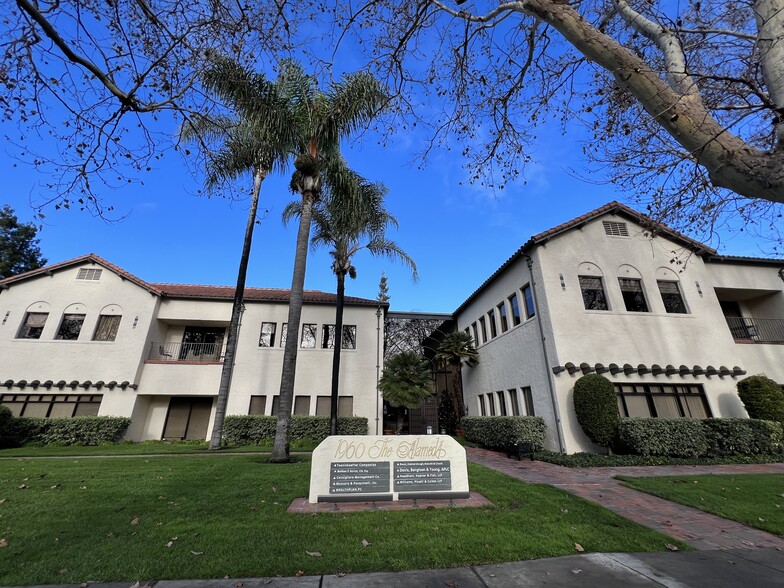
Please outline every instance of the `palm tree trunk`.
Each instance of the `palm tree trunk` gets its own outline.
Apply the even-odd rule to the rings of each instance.
[[[290,461],[289,440],[289,430],[292,408],[297,356],[299,344],[298,337],[303,301],[303,292],[313,206],[315,195],[311,190],[302,194],[303,201],[297,237],[292,284],[290,294],[286,344],[284,350],[276,432],[270,461],[274,463],[286,463]]]
[[[452,400],[453,408],[456,420],[456,428],[460,428],[460,422],[463,416],[463,402],[462,379],[462,365],[459,359],[458,359],[454,377],[454,383],[452,393]]]
[[[336,316],[335,321],[335,341],[333,353],[331,392],[330,419],[330,435],[337,435],[338,404],[339,392],[339,378],[342,344],[342,334],[344,307],[345,289],[345,274],[340,271],[337,275]]]
[[[210,450],[217,450],[221,448],[223,426],[234,367],[239,326],[243,309],[243,301],[246,278],[253,233],[255,225],[261,185],[265,177],[265,173],[258,168],[254,174],[254,184],[239,266],[230,322],[218,393],[216,410],[209,447]]]

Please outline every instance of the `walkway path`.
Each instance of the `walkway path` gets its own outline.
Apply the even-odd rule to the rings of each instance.
[[[547,484],[557,487],[609,509],[626,518],[681,540],[699,550],[728,549],[766,547],[784,550],[784,539],[775,535],[625,487],[613,477],[620,475],[629,476],[652,476],[718,474],[784,474],[784,463],[743,465],[568,468],[537,461],[518,461],[506,458],[505,454],[474,448],[466,448],[468,459],[526,482]]]

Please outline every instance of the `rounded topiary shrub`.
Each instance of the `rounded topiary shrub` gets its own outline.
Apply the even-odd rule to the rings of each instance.
[[[738,382],[737,387],[740,398],[743,403],[750,418],[774,421],[784,424],[784,390],[774,381],[761,374],[748,377]]]
[[[16,419],[8,408],[4,406],[0,406],[0,449],[16,447],[20,444],[19,434],[19,430],[15,423]]]
[[[609,380],[598,374],[588,374],[575,381],[573,400],[577,419],[583,430],[590,440],[601,446],[609,447],[615,438],[620,420],[616,396],[613,385]]]

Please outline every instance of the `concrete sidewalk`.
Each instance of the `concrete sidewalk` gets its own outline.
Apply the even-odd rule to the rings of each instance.
[[[616,586],[632,587],[643,586],[665,586],[670,588],[710,586],[714,588],[721,587],[752,586],[756,588],[781,587],[784,581],[784,553],[775,549],[737,549],[679,553],[662,552],[633,554],[614,553],[608,554],[595,553],[464,568],[358,574],[274,578],[194,580],[74,584],[51,586],[47,588],[75,588],[81,586],[96,588],[380,588],[515,588],[519,587],[579,585],[586,588]]]

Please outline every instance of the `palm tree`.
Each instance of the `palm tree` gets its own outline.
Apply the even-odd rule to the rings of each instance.
[[[378,387],[381,391],[385,401],[391,406],[398,408],[403,407],[416,408],[422,400],[429,398],[432,394],[431,366],[427,359],[417,353],[410,351],[404,351],[386,360],[384,366],[384,372],[378,383]],[[397,417],[397,430],[401,430],[403,413],[398,410]]]
[[[273,170],[283,170],[298,142],[291,114],[291,98],[284,85],[288,65],[284,64],[280,78],[275,82],[268,81],[263,75],[249,72],[231,60],[219,55],[211,55],[209,63],[201,77],[205,88],[234,111],[236,118],[223,115],[193,117],[182,126],[180,134],[183,141],[195,142],[202,148],[206,169],[205,185],[208,191],[215,191],[226,181],[251,172],[253,179],[250,207],[246,226],[219,387],[215,417],[209,446],[211,450],[221,449],[222,431],[235,360],[239,323],[241,318],[248,263],[262,182]]]
[[[290,84],[297,98],[294,111],[300,136],[299,152],[290,186],[302,199],[289,306],[286,343],[284,352],[276,433],[271,458],[274,463],[288,462],[290,458],[289,449],[289,433],[298,347],[298,333],[302,309],[304,282],[313,205],[319,199],[322,174],[331,158],[337,155],[340,141],[371,121],[387,99],[381,85],[371,74],[362,72],[347,75],[324,91],[319,90],[314,79],[304,75],[300,70],[301,75],[291,78]],[[337,173],[331,180],[334,188],[350,179],[346,176]]]
[[[456,331],[446,335],[439,346],[435,357],[436,361],[443,361],[456,367],[454,374],[454,381],[450,393],[453,413],[458,424],[465,413],[464,408],[462,384],[462,362],[473,365],[479,362],[479,355],[474,346],[472,337],[464,331]]]
[[[346,169],[341,158],[335,157],[325,171],[325,195],[313,209],[313,224],[315,232],[311,240],[311,247],[316,248],[322,246],[329,247],[333,260],[332,269],[337,279],[336,313],[334,336],[330,415],[330,435],[337,435],[337,423],[340,363],[343,343],[343,322],[346,275],[355,280],[356,270],[352,263],[353,255],[366,248],[373,256],[383,256],[399,260],[411,269],[415,280],[418,276],[415,263],[395,242],[386,238],[385,233],[389,225],[397,226],[397,220],[384,208],[384,200],[387,190],[382,184],[372,183],[356,173]],[[284,223],[301,214],[301,202],[292,202],[283,212]]]

